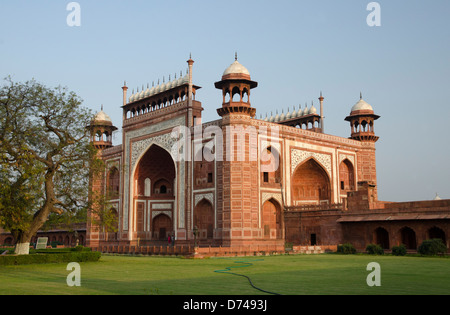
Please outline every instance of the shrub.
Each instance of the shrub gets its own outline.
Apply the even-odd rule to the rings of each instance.
[[[368,246],[367,244],[366,251],[367,253],[373,255],[382,255],[384,254],[384,250],[383,249],[380,245],[374,244],[369,244]]]
[[[101,252],[83,251],[72,251],[70,252],[63,252],[48,254],[41,253],[26,255],[12,255],[0,256],[0,265],[15,265],[34,264],[57,263],[82,262],[86,262],[91,261],[91,262],[98,261],[101,256]]]
[[[74,250],[77,251],[83,251],[84,249],[85,248],[81,245],[79,245],[75,247]]]
[[[352,244],[348,243],[344,244],[338,245],[337,249],[337,253],[346,254],[354,254],[356,253],[356,249],[355,248]]]
[[[418,252],[422,255],[432,255],[443,254],[447,252],[447,248],[446,246],[441,239],[430,239],[428,240],[424,240],[420,246],[418,248]]]
[[[407,252],[406,246],[403,244],[402,244],[398,246],[393,246],[392,249],[392,255],[399,256],[405,256]]]

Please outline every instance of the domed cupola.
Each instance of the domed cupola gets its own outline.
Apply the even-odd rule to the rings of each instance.
[[[223,100],[222,107],[217,110],[219,115],[222,116],[228,113],[244,113],[248,114],[252,117],[255,117],[256,109],[252,108],[250,102],[250,90],[257,87],[258,83],[252,80],[248,69],[238,62],[236,53],[235,60],[223,73],[221,81],[215,83],[215,88],[222,90]]]
[[[309,110],[308,114],[312,115],[317,114],[317,110],[314,106],[313,102],[312,101],[311,108]]]
[[[91,136],[91,140],[94,146],[98,149],[103,149],[107,148],[112,147],[112,133],[118,128],[113,125],[110,116],[106,114],[103,110],[103,104],[100,110],[94,117],[88,127],[90,130]]]
[[[223,74],[222,79],[226,78],[228,76],[236,76],[245,77],[250,80],[250,74],[248,70],[241,64],[237,61],[237,57],[236,60],[225,70]]]
[[[345,120],[350,122],[351,128],[351,139],[363,141],[371,141],[376,142],[380,137],[375,136],[374,127],[374,121],[380,118],[380,116],[374,114],[374,111],[371,105],[364,101],[360,93],[360,99],[352,108],[349,116],[346,117]]]

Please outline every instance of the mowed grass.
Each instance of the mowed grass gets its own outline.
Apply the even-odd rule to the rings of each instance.
[[[321,255],[298,255],[197,259],[153,257],[112,256],[104,255],[97,263],[81,263],[81,287],[69,287],[65,281],[70,272],[66,270],[67,264],[30,265],[16,266],[0,266],[0,294],[19,295],[51,295],[114,295],[118,294],[139,295],[250,295],[267,294],[253,288],[246,278],[217,271],[231,267],[231,271],[250,277],[254,285],[263,290],[284,295],[334,294],[343,295],[399,294],[404,295],[429,294],[444,295],[450,294],[450,259],[445,258],[323,254]],[[369,287],[365,281],[370,272],[365,269],[370,262],[378,262],[381,268],[381,287]]]

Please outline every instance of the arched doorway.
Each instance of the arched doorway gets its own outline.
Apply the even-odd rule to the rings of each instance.
[[[331,199],[331,193],[330,180],[328,175],[318,162],[317,162],[312,158],[297,167],[291,180],[291,193],[294,206],[303,205],[318,205],[324,203],[330,203]]]
[[[428,230],[428,238],[431,239],[441,239],[445,245],[446,243],[447,245],[446,239],[445,232],[441,229],[435,226]]]
[[[354,191],[355,189],[354,172],[354,168],[352,164],[348,159],[344,159],[340,164],[339,168],[340,194],[345,194],[349,191]]]
[[[153,231],[152,238],[155,240],[167,240],[169,234],[171,234],[173,229],[172,226],[172,221],[167,215],[163,214],[159,214],[153,219],[152,230]]]
[[[270,199],[263,204],[262,211],[262,225],[264,234],[264,238],[269,239],[280,239],[283,237],[282,232],[282,222],[281,207],[278,202],[273,199]]]
[[[417,248],[416,233],[412,229],[408,227],[403,227],[400,232],[401,236],[402,243],[406,246],[407,249],[411,249],[416,250]]]
[[[119,170],[115,167],[112,167],[109,171],[108,177],[107,180],[107,187],[108,197],[111,199],[115,199],[119,197],[120,187],[120,174]]]
[[[147,197],[148,193],[145,192],[146,185],[153,184],[152,190],[150,189],[153,193],[162,194],[166,197],[174,197],[173,192],[174,192],[173,185],[176,175],[175,164],[170,153],[157,145],[152,145],[142,157],[137,165],[134,176],[135,186],[134,193],[136,197]]]
[[[214,223],[215,219],[213,205],[207,200],[203,198],[196,206],[194,210],[193,222],[194,226],[198,228],[198,239],[201,240],[209,239],[213,239],[214,235]]]
[[[388,231],[381,227],[380,227],[375,230],[375,242],[376,244],[381,246],[384,249],[388,249],[390,248],[389,237]]]
[[[142,240],[148,239],[157,240],[162,240],[167,238],[169,233],[174,232],[172,224],[172,219],[176,214],[174,213],[175,197],[176,170],[174,161],[170,153],[160,146],[153,144],[149,148],[140,159],[136,166],[133,179],[133,188],[134,208],[132,221],[136,237]],[[162,209],[167,212],[165,216],[156,216],[159,212],[153,213]],[[153,218],[151,222],[149,218]],[[158,201],[154,203],[151,201]]]

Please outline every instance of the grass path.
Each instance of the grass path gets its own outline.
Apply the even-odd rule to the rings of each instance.
[[[246,278],[225,273],[228,266],[232,272],[248,276],[255,286],[264,290],[285,295],[330,294],[450,294],[450,259],[438,258],[323,254],[325,255],[298,255],[284,256],[188,259],[155,257],[103,256],[98,263],[81,263],[81,287],[69,287],[66,283],[66,278],[70,272],[66,270],[66,264],[33,265],[23,266],[0,266],[0,294],[62,294],[88,294],[99,295],[124,294],[137,295],[141,294],[182,295],[255,295],[264,293],[254,289]],[[366,283],[366,277],[370,272],[366,268],[369,262],[378,262],[381,267],[381,287],[369,287]],[[243,261],[251,263],[246,265],[235,261]]]

